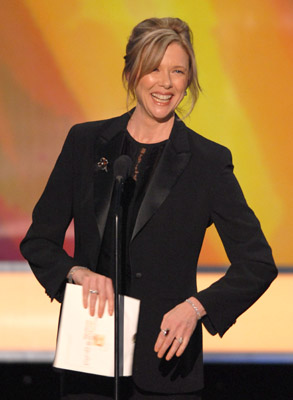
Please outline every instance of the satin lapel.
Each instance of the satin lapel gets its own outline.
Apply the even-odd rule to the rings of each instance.
[[[111,126],[111,133],[104,132],[106,134],[100,136],[96,139],[95,148],[94,184],[94,197],[95,213],[100,237],[103,237],[104,230],[107,218],[111,200],[114,183],[113,170],[113,165],[115,161],[120,155],[122,151],[124,135],[122,129],[127,125],[121,124],[119,129],[115,131],[115,127]],[[108,163],[107,166],[107,171],[98,166],[98,164],[102,158],[106,159]],[[114,130],[114,136],[112,135]]]
[[[138,213],[132,236],[132,240],[154,214],[165,200],[170,193],[171,190],[187,165],[191,154],[186,129],[184,123],[176,120],[173,127],[169,140],[164,150],[155,172],[150,182]]]

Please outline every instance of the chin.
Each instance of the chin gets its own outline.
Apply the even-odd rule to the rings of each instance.
[[[162,113],[156,113],[152,114],[152,118],[158,122],[166,122],[171,119],[174,115],[175,114],[175,110],[172,109],[172,110]]]
[[[174,116],[174,112],[171,113],[163,117],[157,118],[156,117],[157,122],[163,123],[168,121]]]

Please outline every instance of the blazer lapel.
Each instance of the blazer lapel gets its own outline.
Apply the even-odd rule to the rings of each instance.
[[[129,114],[124,114],[123,116],[114,120],[105,128],[104,132],[97,137],[95,144],[95,154],[94,177],[94,200],[96,220],[100,236],[103,237],[105,227],[109,210],[114,185],[113,166],[116,159],[121,155],[124,139],[124,134],[123,130],[126,126],[129,118]]]
[[[178,120],[176,115],[173,128],[168,142],[164,150],[155,172],[150,182],[138,213],[131,240],[133,239],[154,214],[165,200],[169,194],[172,188],[184,170],[188,163],[191,154],[185,125],[182,121]]]

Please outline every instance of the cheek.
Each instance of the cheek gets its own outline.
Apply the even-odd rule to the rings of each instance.
[[[188,79],[178,79],[175,83],[176,87],[178,92],[182,92],[184,95],[185,90],[187,89],[188,83]]]
[[[187,90],[188,86],[188,78],[186,78],[183,83],[182,85],[183,89],[183,91]]]
[[[178,87],[178,92],[181,94],[179,95],[183,97],[185,96],[185,92],[187,88],[187,85],[183,84],[185,85],[180,85],[180,87]]]
[[[148,90],[152,87],[152,83],[150,79],[142,78],[139,83],[139,84],[136,89],[136,94],[138,95],[142,95],[148,92]]]
[[[140,86],[143,91],[147,91],[149,90],[155,85],[156,81],[154,77],[150,76],[146,76],[143,78],[142,79],[140,83],[142,85]]]
[[[158,79],[155,74],[150,74],[148,75],[146,80],[147,80],[148,85],[150,85],[150,86],[155,84],[156,82],[157,84]]]

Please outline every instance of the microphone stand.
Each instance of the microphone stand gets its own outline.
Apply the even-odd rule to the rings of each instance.
[[[114,395],[114,399],[119,400],[119,386],[120,364],[120,356],[119,352],[120,348],[120,306],[119,302],[120,302],[119,294],[121,285],[120,282],[120,276],[119,272],[121,269],[121,220],[122,212],[121,201],[121,197],[123,190],[124,180],[121,176],[117,176],[115,184],[116,188],[115,217],[115,224],[114,235],[115,247],[114,251],[115,255],[115,288],[114,286],[115,294],[115,324],[114,322],[115,330],[115,358],[114,356],[115,364],[115,375],[114,382],[115,380]]]
[[[115,245],[114,246],[115,268],[115,283],[114,287],[115,293],[115,319],[114,323],[115,329],[115,353],[114,358],[115,362],[114,387],[114,399],[119,400],[119,382],[120,370],[123,375],[123,352],[122,355],[122,363],[120,359],[120,342],[123,338],[121,331],[123,327],[123,317],[120,321],[120,309],[123,313],[123,298],[119,295],[121,287],[120,277],[121,263],[121,222],[122,210],[121,199],[125,180],[129,176],[132,163],[132,161],[128,155],[121,155],[115,162],[113,168],[115,179],[115,206],[114,213],[115,217],[114,238]]]

